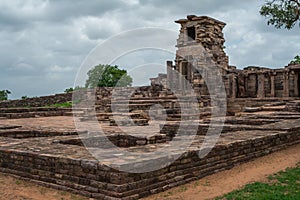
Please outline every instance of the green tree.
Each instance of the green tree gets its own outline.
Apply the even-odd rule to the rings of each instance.
[[[67,90],[66,88],[64,92],[66,93],[70,93],[74,91],[74,88],[67,88]]]
[[[65,89],[64,93],[70,93],[78,90],[85,89],[85,87],[79,86],[74,87],[76,88],[71,88],[73,87]]]
[[[118,66],[105,65],[99,64],[92,69],[87,73],[88,77],[88,78],[85,85],[87,89],[88,88],[103,87],[113,87],[117,86],[120,87],[124,87],[131,86],[132,84],[132,78],[128,75],[126,70],[122,70],[118,68]]]
[[[0,93],[0,101],[7,100],[8,100],[8,95],[12,93],[8,90],[1,90]]]
[[[295,59],[291,61],[290,64],[300,64],[300,56],[298,55],[294,58]]]
[[[300,0],[267,0],[265,4],[261,7],[260,14],[268,19],[268,25],[273,25],[277,28],[279,29],[281,28],[292,29],[299,20],[299,26],[300,24]]]

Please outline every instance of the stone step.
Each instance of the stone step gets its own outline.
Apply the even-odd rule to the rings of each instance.
[[[175,100],[178,98],[175,96],[168,96],[166,97],[130,97],[131,100],[137,100],[135,101],[142,100]],[[122,97],[116,97],[118,98],[113,98],[117,101],[122,101],[128,99],[128,97],[120,98]]]
[[[282,111],[286,110],[286,106],[284,105],[280,106],[264,106],[262,107],[262,111]]]
[[[42,112],[31,112],[15,113],[0,113],[0,117],[12,119],[25,118],[30,118],[41,117],[58,116],[64,116],[65,114],[65,112],[63,111],[47,111],[49,112],[44,111]]]
[[[82,139],[71,137],[70,138],[66,137],[66,139],[62,139],[55,141],[56,143],[72,145],[84,146],[84,144],[88,146],[88,147],[107,148],[111,146],[112,145],[107,143],[107,139],[115,145],[119,147],[123,147],[129,148],[127,147],[144,146],[152,144],[165,143],[166,143],[167,139],[166,135],[157,133],[153,136],[148,137],[144,136],[128,135],[108,135],[106,138],[102,137],[91,137]]]
[[[23,126],[15,125],[1,125],[0,123],[0,130],[4,130],[13,129],[21,128]]]
[[[288,102],[286,106],[286,110],[288,111],[295,112],[300,112],[300,102],[298,101],[291,101],[293,102]]]
[[[168,115],[167,120],[168,121],[174,121],[191,120],[198,120],[202,118],[211,116],[211,113],[209,112],[202,112],[199,114],[172,114]]]
[[[119,119],[118,121],[118,125],[114,119],[110,119],[110,126],[147,126],[149,125],[148,121],[150,120],[146,119],[130,119],[132,120],[124,119],[126,120]]]
[[[148,103],[170,103],[175,102],[173,103],[177,102],[177,99],[137,99],[139,100],[131,99],[126,99],[122,100],[113,100],[110,102],[117,104],[122,104],[127,103],[125,104],[131,103],[131,104]]]
[[[66,112],[65,111],[64,116],[82,116],[86,113],[83,111],[72,111],[70,112]]]
[[[287,104],[286,102],[275,102],[273,103],[265,104],[264,107],[270,107],[279,106],[283,106]]]
[[[284,111],[286,110],[286,106],[285,105],[283,106],[270,106],[254,107],[245,107],[243,111],[246,112],[251,113],[265,111]]]
[[[243,112],[251,113],[258,112],[262,111],[262,108],[260,107],[244,107]]]
[[[92,119],[95,117],[100,121],[105,121],[110,120],[110,118],[115,116],[118,117],[128,117],[134,119],[143,119],[145,118],[141,113],[137,112],[129,112],[131,113],[125,112],[117,112],[115,113],[109,112],[107,113],[96,113],[96,115],[95,116],[91,115],[83,115],[83,120],[87,120]]]
[[[34,112],[40,112],[57,111],[66,111],[64,112],[70,111],[68,112],[72,111],[72,108],[65,108],[49,107],[36,107],[34,108],[0,108],[0,113],[17,113]]]

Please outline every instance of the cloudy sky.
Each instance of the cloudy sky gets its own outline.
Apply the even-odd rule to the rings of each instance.
[[[173,21],[185,17],[189,14],[208,15],[228,23],[224,31],[226,40],[226,52],[230,58],[230,64],[241,68],[251,65],[267,66],[274,68],[285,66],[296,55],[300,53],[300,43],[299,26],[290,31],[277,29],[266,25],[266,20],[259,15],[259,10],[264,1],[260,0],[243,1],[239,0],[230,0],[226,1],[216,0],[99,0],[91,0],[87,1],[79,0],[1,0],[0,4],[0,71],[0,90],[5,89],[12,91],[11,99],[18,98],[24,95],[31,96],[37,96],[63,92],[66,88],[73,87],[75,78],[80,66],[91,50],[112,36],[137,28],[149,27],[165,28],[177,32],[180,26]],[[120,65],[125,65],[132,61],[131,66],[139,65],[150,69],[149,63],[156,63],[161,66],[165,64],[164,58],[174,60],[174,55],[165,53],[160,60],[150,60],[155,58],[147,52],[144,59],[142,54],[128,57],[127,61],[120,59]],[[164,68],[156,67],[157,73],[164,72]],[[143,60],[138,63],[133,62],[136,60]]]

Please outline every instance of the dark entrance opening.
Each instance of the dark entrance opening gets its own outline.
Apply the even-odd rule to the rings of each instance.
[[[192,41],[196,39],[196,31],[195,27],[188,27],[187,29],[188,37],[188,41]]]

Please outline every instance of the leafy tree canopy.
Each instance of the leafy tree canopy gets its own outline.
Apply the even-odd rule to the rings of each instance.
[[[8,90],[1,90],[0,93],[0,101],[7,100],[8,99],[8,95],[12,93]]]
[[[74,88],[67,88],[67,90],[66,88],[64,92],[66,93],[70,93],[74,91]]]
[[[294,58],[295,59],[291,61],[290,64],[300,64],[300,56],[298,55]]]
[[[126,70],[122,70],[118,68],[118,66],[105,65],[99,64],[92,69],[87,73],[88,77],[88,78],[85,85],[87,88],[104,87],[113,87],[117,86],[120,87],[124,87],[131,86],[132,82],[132,78],[128,75]]]
[[[267,0],[265,4],[261,7],[260,14],[268,19],[268,25],[273,25],[277,28],[279,29],[281,28],[292,29],[298,21],[300,27],[300,0]]]
[[[70,93],[75,91],[78,90],[84,89],[85,87],[76,86],[75,88],[71,88],[73,87],[65,89],[64,93],[65,92],[66,93]]]

